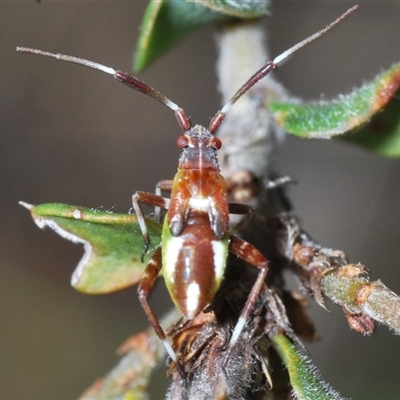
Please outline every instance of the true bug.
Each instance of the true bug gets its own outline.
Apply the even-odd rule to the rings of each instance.
[[[214,136],[231,106],[253,86],[275,68],[277,64],[305,45],[323,34],[358,7],[354,6],[326,27],[290,48],[258,70],[234,95],[228,103],[212,118],[208,129],[198,125],[192,126],[184,110],[159,92],[132,76],[94,62],[66,55],[50,53],[30,48],[18,47],[17,51],[36,54],[76,63],[111,74],[119,81],[154,98],[174,111],[183,133],[177,140],[178,147],[182,150],[177,173],[172,181],[162,181],[157,184],[156,193],[136,192],[132,199],[134,209],[137,215],[144,239],[144,255],[148,248],[150,240],[139,202],[156,207],[157,219],[162,208],[167,210],[162,233],[162,240],[146,267],[138,289],[140,302],[149,320],[173,361],[178,364],[177,357],[147,300],[162,267],[167,288],[175,305],[186,319],[192,319],[204,310],[212,301],[223,280],[227,256],[229,251],[259,269],[259,273],[231,336],[228,351],[234,346],[265,282],[268,269],[268,261],[255,247],[231,233],[229,227],[229,213],[251,215],[252,209],[247,205],[229,204],[225,181],[220,173],[216,151],[222,146],[220,140]],[[161,196],[161,190],[172,191],[169,199]]]

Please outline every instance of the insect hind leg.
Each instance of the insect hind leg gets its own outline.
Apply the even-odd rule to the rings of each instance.
[[[234,254],[248,263],[258,268],[259,272],[256,280],[248,297],[244,307],[240,315],[232,334],[225,357],[224,365],[228,364],[230,354],[238,339],[251,313],[254,309],[254,307],[265,282],[268,270],[268,262],[259,250],[249,243],[231,234],[230,239],[230,245],[229,250]]]

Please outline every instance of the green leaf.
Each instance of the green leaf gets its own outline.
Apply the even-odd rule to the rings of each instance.
[[[373,116],[370,122],[359,129],[348,133],[340,138],[353,143],[361,145],[377,153],[382,156],[389,157],[400,157],[400,98],[398,97],[400,93],[398,90],[394,96],[389,102],[382,112],[380,112]]]
[[[393,157],[400,155],[400,101],[395,97],[400,85],[400,63],[394,65],[387,71],[379,75],[372,81],[363,85],[346,95],[341,95],[330,101],[323,101],[304,103],[299,101],[271,102],[267,106],[280,126],[286,131],[297,136],[308,138],[322,138],[326,139],[352,131],[342,138],[360,144],[382,155]],[[353,131],[369,121],[376,114],[371,124],[356,131]]]
[[[268,1],[241,1],[219,0],[183,1],[151,0],[146,10],[143,21],[134,61],[134,70],[141,71],[147,67],[153,60],[171,47],[179,40],[192,31],[204,25],[211,23],[220,23],[228,21],[234,18],[257,18],[268,14],[269,10]]]
[[[334,390],[320,378],[316,369],[311,363],[309,359],[297,351],[295,347],[284,334],[277,334],[272,337],[272,339],[274,346],[288,371],[295,398],[299,400],[343,400],[344,398]]]
[[[237,0],[189,0],[189,2],[203,5],[203,6],[212,10],[217,11],[226,15],[238,18],[246,19],[249,18],[256,18],[264,16],[269,14],[270,8],[269,1],[267,0],[262,1],[258,0],[249,0],[245,1]]]
[[[148,253],[145,257],[145,264],[140,259],[144,246],[143,237],[135,215],[119,214],[58,203],[51,203],[34,206],[21,202],[22,205],[29,209],[35,222],[40,228],[49,227],[61,236],[73,242],[84,244],[84,254],[72,276],[71,284],[79,291],[95,294],[107,293],[125,288],[136,283],[141,279],[146,263],[161,240],[161,225],[149,218],[145,218],[151,239],[151,244]]]

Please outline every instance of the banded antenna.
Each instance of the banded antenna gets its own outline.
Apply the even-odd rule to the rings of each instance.
[[[149,86],[137,78],[121,71],[84,59],[62,54],[58,54],[31,48],[23,47],[17,47],[16,51],[50,57],[59,60],[78,64],[104,72],[113,75],[115,79],[134,89],[139,91],[155,99],[168,107],[175,112],[176,117],[180,126],[183,131],[188,131],[191,127],[190,121],[184,110],[160,92]],[[270,61],[250,77],[237,91],[233,96],[215,115],[211,120],[209,126],[210,133],[214,134],[222,123],[226,114],[235,103],[242,96],[260,80],[269,74],[277,65],[302,47],[321,36],[359,7],[355,5],[348,10],[335,20],[324,28],[296,44],[276,57],[274,60]]]

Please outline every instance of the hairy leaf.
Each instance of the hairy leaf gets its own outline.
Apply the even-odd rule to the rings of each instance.
[[[135,215],[111,213],[88,208],[74,206],[58,203],[51,203],[34,206],[21,202],[22,205],[29,209],[35,222],[40,228],[49,227],[61,236],[73,242],[83,244],[85,252],[72,276],[71,283],[77,290],[87,293],[98,294],[111,292],[128,287],[138,282],[142,276],[145,265],[140,259],[144,246],[142,234]],[[149,251],[145,258],[145,262],[149,259],[155,248],[160,243],[161,225],[149,218],[145,218],[151,239],[151,243]]]
[[[306,138],[321,138],[326,139],[349,132],[342,138],[362,145],[382,155],[391,157],[400,156],[400,101],[395,97],[400,85],[400,64],[396,64],[387,71],[379,75],[372,81],[363,85],[346,95],[341,95],[330,101],[322,101],[306,103],[291,100],[283,102],[271,102],[267,106],[280,126],[289,133]],[[372,123],[360,129],[356,130],[372,118]]]
[[[277,334],[271,337],[275,348],[282,359],[284,364],[288,371],[295,398],[299,400],[343,400],[344,398],[334,390],[319,377],[319,373],[306,356],[302,355],[288,339],[284,334]]]
[[[196,3],[200,4],[209,9],[220,12],[226,15],[229,15],[233,17],[246,19],[247,18],[255,18],[263,16],[268,15],[270,10],[269,1],[265,0],[264,1],[256,0],[249,0],[245,1],[235,0],[189,0],[190,3]]]
[[[257,1],[253,0],[244,2],[240,1],[218,0],[183,1],[151,0],[146,10],[143,21],[134,61],[134,70],[141,71],[157,57],[174,45],[179,40],[192,31],[204,25],[211,23],[219,23],[228,21],[233,18],[255,18],[267,15],[269,10],[268,1]]]

